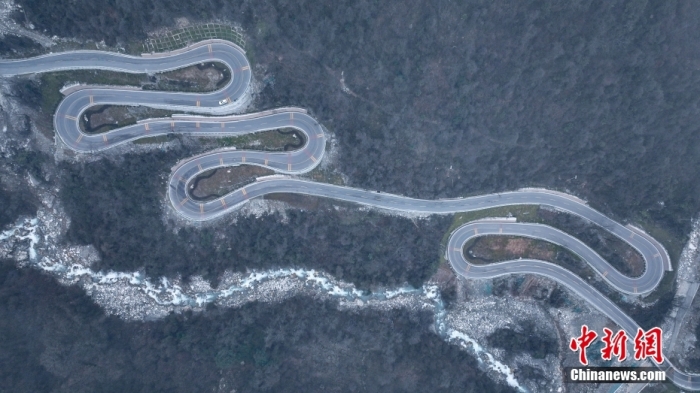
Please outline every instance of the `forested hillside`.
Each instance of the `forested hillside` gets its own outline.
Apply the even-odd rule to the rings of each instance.
[[[697,68],[700,34],[691,22],[699,19],[700,8],[690,1],[481,1],[417,0],[405,3],[362,1],[162,1],[19,0],[26,12],[17,16],[52,34],[115,42],[144,39],[146,32],[173,25],[176,17],[186,17],[193,21],[228,20],[244,26],[253,63],[265,66],[275,81],[264,90],[262,106],[297,105],[311,109],[341,140],[341,166],[355,185],[428,198],[463,195],[535,185],[569,189],[587,198],[607,212],[622,217],[651,219],[682,235],[688,230],[688,219],[696,213],[700,196],[695,176],[700,170],[697,107],[700,98]],[[352,95],[341,92],[339,80],[342,71]]]
[[[335,210],[329,201],[321,201],[314,210],[289,209],[284,219],[281,214],[239,217],[235,223],[225,221],[213,226],[180,228],[175,234],[172,227],[163,222],[163,194],[166,188],[165,176],[179,157],[188,157],[188,151],[175,150],[168,153],[128,154],[118,164],[106,159],[90,164],[63,165],[62,199],[72,220],[67,239],[80,244],[94,244],[103,258],[96,268],[131,271],[143,268],[150,277],[201,274],[215,282],[225,270],[267,269],[283,267],[309,268],[319,269],[366,289],[376,285],[393,286],[409,283],[418,288],[434,271],[439,260],[440,241],[450,222],[449,216],[417,220],[389,216],[376,212],[359,211],[355,208]]]
[[[700,205],[700,148],[698,112],[700,105],[700,8],[694,1],[578,0],[569,1],[413,0],[406,2],[359,0],[309,1],[259,0],[16,0],[23,8],[12,16],[49,36],[84,39],[131,47],[159,28],[172,28],[185,17],[191,23],[219,21],[241,25],[259,91],[253,111],[290,105],[305,108],[337,137],[336,163],[353,186],[425,198],[458,197],[536,185],[570,191],[615,218],[663,228],[677,240],[685,237]],[[477,369],[472,356],[431,333],[432,314],[406,310],[341,312],[334,305],[297,297],[278,304],[253,303],[237,309],[170,316],[161,321],[129,323],[107,316],[75,287],[61,287],[46,276],[1,262],[0,277],[0,391],[211,391],[224,385],[228,391],[505,391]],[[63,162],[41,185],[60,190],[61,202],[71,219],[67,242],[94,245],[102,258],[93,268],[129,271],[143,268],[150,277],[202,274],[214,282],[226,268],[238,271],[292,266],[320,269],[367,290],[377,286],[420,285],[435,272],[450,217],[413,220],[350,208],[327,201],[313,201],[314,210],[296,208],[258,218],[241,216],[204,227],[174,225],[163,218],[167,177],[173,164],[201,147],[175,143],[172,149],[78,163]],[[0,225],[6,225],[20,215],[32,215],[39,204],[16,189],[0,187]],[[670,291],[652,308],[628,308],[644,326],[656,324],[673,300]],[[40,105],[40,81],[17,80],[15,96],[27,106]],[[18,178],[55,162],[13,154]],[[544,356],[551,341],[527,341],[517,350]],[[25,41],[7,38],[0,43],[0,53],[12,54]],[[566,307],[566,294],[559,289],[551,298],[550,306]],[[502,330],[491,339],[502,344],[510,331]]]
[[[130,323],[106,315],[79,288],[59,286],[54,279],[30,269],[15,269],[10,261],[0,261],[0,390],[10,392],[198,392],[264,391],[309,392],[371,391],[394,392],[504,392],[513,390],[497,384],[476,368],[476,360],[458,347],[445,342],[427,328],[433,320],[430,313],[412,313],[405,310],[389,311],[339,312],[333,304],[310,302],[302,297],[272,305],[255,303],[233,310],[212,309],[200,314],[172,315],[158,322]]]

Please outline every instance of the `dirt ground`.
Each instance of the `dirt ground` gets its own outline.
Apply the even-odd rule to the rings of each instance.
[[[538,240],[511,236],[483,236],[475,239],[467,244],[465,248],[465,255],[478,262],[487,263],[492,262],[496,262],[521,258],[532,258],[552,262],[556,262],[556,246],[546,242]]]
[[[213,63],[207,63],[202,65],[196,65],[156,75],[155,87],[159,90],[180,90],[198,92],[206,92],[216,90],[226,83],[229,78],[229,71],[224,69],[222,65]]]
[[[629,267],[631,271],[631,276],[636,277],[640,276],[644,273],[645,269],[645,262],[641,255],[637,251],[630,248],[631,247],[626,247],[621,252],[622,259],[626,262]]]

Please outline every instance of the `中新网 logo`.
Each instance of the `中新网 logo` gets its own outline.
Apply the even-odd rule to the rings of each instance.
[[[634,360],[644,360],[648,358],[653,359],[656,363],[660,363],[664,362],[662,350],[662,329],[657,327],[645,331],[639,327],[633,340]],[[604,327],[602,339],[604,347],[601,351],[601,358],[604,360],[612,360],[614,355],[619,361],[624,361],[627,357],[627,343],[629,339],[627,334],[623,329],[614,334],[612,330]],[[579,360],[582,365],[588,365],[588,360],[586,350],[595,340],[599,336],[596,332],[589,329],[586,324],[581,327],[581,335],[571,339],[569,347],[572,351],[579,351]]]

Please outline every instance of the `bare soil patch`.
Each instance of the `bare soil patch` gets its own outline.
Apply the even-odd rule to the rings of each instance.
[[[505,249],[508,252],[516,254],[520,254],[524,253],[527,249],[529,245],[527,239],[521,238],[515,238],[513,239],[508,239]]]
[[[532,258],[556,263],[559,247],[550,243],[539,240],[513,236],[484,236],[471,240],[465,248],[465,255],[477,262],[486,263],[497,262],[522,258]]]
[[[220,63],[210,62],[191,66],[155,75],[151,81],[155,84],[146,87],[149,89],[172,91],[208,92],[217,90],[225,85],[230,79],[230,70]]]

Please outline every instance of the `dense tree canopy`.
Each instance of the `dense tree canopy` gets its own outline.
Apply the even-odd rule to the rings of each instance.
[[[86,164],[64,165],[62,197],[72,221],[68,239],[79,243],[95,245],[103,257],[98,268],[128,271],[144,268],[150,276],[202,274],[215,281],[226,269],[240,271],[281,267],[317,268],[366,288],[373,285],[401,285],[407,282],[417,287],[434,272],[439,258],[440,241],[449,224],[449,216],[414,221],[373,212],[358,211],[354,208],[335,210],[328,201],[322,201],[314,211],[288,210],[285,219],[278,214],[260,217],[248,216],[239,217],[235,223],[220,223],[215,226],[181,228],[174,233],[175,228],[163,223],[166,177],[178,156],[186,156],[188,152],[174,151],[169,153],[155,153],[144,155],[127,155],[118,163],[107,160]]]
[[[248,37],[249,56],[276,78],[263,92],[262,106],[297,105],[311,109],[340,138],[340,164],[355,185],[429,198],[464,195],[536,185],[570,189],[613,214],[626,217],[651,217],[682,236],[688,228],[688,219],[697,212],[700,195],[695,175],[700,169],[697,111],[700,85],[696,68],[700,37],[695,25],[700,9],[693,1],[528,1],[516,2],[475,0],[466,2],[421,0],[405,3],[368,1],[162,1],[19,0],[25,12],[17,15],[53,35],[114,41],[142,40],[147,32],[163,26],[172,26],[175,18],[185,17],[194,22],[223,19],[242,24]],[[353,95],[344,94],[340,87],[341,70]]]
[[[204,313],[172,315],[160,321],[129,323],[107,316],[77,287],[61,287],[54,279],[30,269],[15,269],[10,261],[0,261],[0,380],[0,392],[182,392],[241,391],[330,392],[353,391],[410,392],[505,392],[513,390],[495,383],[477,368],[476,360],[461,349],[444,341],[428,329],[433,319],[430,313],[414,313],[406,310],[347,312],[338,311],[333,303],[315,303],[303,298],[294,298],[279,304],[253,303],[234,310],[211,309]]]

